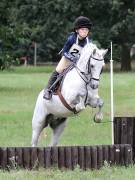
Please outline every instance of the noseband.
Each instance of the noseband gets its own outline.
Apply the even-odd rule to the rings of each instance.
[[[86,65],[86,69],[88,69],[87,72],[88,73],[82,72],[75,64],[75,67],[77,71],[81,78],[82,80],[83,78],[83,80],[87,85],[92,79],[98,81],[99,81],[99,79],[92,77],[90,65],[91,58],[97,61],[102,61],[105,59],[98,59],[94,57],[91,55],[90,56],[90,57]],[[88,76],[91,75],[91,77],[89,80]],[[101,75],[102,71],[102,69],[100,73]]]
[[[89,74],[91,74],[91,76],[90,81],[92,79],[98,81],[99,81],[99,79],[92,77],[91,71],[90,64],[91,58],[97,61],[103,61],[105,59],[98,59],[94,57],[91,55],[88,61],[86,67],[87,65],[88,73]],[[100,73],[101,74],[103,69],[103,67]]]

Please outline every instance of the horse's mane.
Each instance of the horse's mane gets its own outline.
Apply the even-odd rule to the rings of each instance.
[[[84,60],[82,61],[87,61],[92,53],[94,49],[98,49],[96,45],[91,42],[87,44],[87,46],[86,44],[82,50],[81,55],[79,59],[79,61]]]
[[[98,49],[96,45],[97,44],[94,44],[91,42],[89,43],[85,46],[84,47],[81,54],[86,54],[84,55],[92,53],[94,49]]]

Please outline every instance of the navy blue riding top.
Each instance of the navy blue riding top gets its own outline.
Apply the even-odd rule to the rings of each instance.
[[[67,41],[66,41],[62,50],[62,55],[63,55],[68,59],[73,62],[76,62],[77,60],[78,59],[74,56],[72,55],[74,54],[69,52],[71,48],[74,44],[79,44],[77,45],[81,47],[79,48],[83,48],[89,41],[90,43],[90,39],[88,39],[88,37],[85,38],[81,40],[79,39],[76,32],[71,32],[73,33],[70,33],[67,39]]]

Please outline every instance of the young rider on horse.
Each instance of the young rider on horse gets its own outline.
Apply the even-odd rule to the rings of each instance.
[[[82,16],[81,16],[77,18],[74,23],[74,32],[71,33],[68,37],[67,41],[66,41],[62,50],[62,57],[58,64],[56,68],[56,71],[53,72],[50,78],[48,84],[46,89],[45,87],[43,98],[50,100],[52,96],[53,92],[55,88],[53,85],[55,81],[56,81],[59,74],[63,72],[64,69],[68,67],[71,63],[71,62],[76,63],[80,56],[82,48],[88,43],[89,43],[88,35],[91,28],[92,24],[89,18]]]

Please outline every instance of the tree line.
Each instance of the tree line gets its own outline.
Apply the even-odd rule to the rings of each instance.
[[[38,50],[37,51],[38,60],[45,62],[54,62],[58,61],[59,57],[57,55],[63,46],[68,34],[73,30],[73,23],[76,17],[81,15],[89,17],[93,23],[91,35],[92,40],[96,43],[99,47],[106,48],[110,47],[110,42],[113,41],[113,58],[121,63],[121,71],[131,71],[131,63],[130,50],[131,46],[135,43],[135,37],[134,33],[135,25],[135,0],[101,0],[103,1],[95,0],[87,0],[83,1],[75,0],[1,0],[0,5],[0,50],[0,69],[8,68],[11,64],[20,64],[20,57],[28,57],[29,63],[33,63],[33,58],[34,44],[36,41]]]

